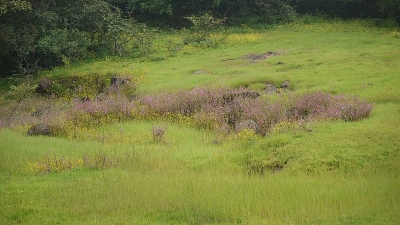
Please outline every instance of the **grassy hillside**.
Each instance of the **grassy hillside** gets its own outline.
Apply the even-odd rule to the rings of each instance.
[[[197,126],[192,117],[177,116],[131,117],[118,114],[99,118],[99,126],[73,126],[66,134],[58,137],[26,136],[28,128],[40,119],[26,119],[29,114],[43,106],[56,106],[68,110],[64,100],[24,99],[13,117],[14,125],[0,129],[0,224],[321,224],[397,224],[400,219],[400,128],[400,90],[400,34],[396,28],[376,28],[368,21],[304,21],[260,29],[244,27],[232,29],[223,44],[215,48],[201,48],[181,45],[179,51],[173,52],[167,48],[171,42],[178,43],[183,36],[161,33],[155,45],[157,51],[146,58],[121,59],[109,58],[43,72],[42,76],[53,78],[118,74],[130,76],[135,83],[135,96],[169,93],[203,87],[211,89],[244,87],[262,94],[260,98],[279,102],[282,96],[293,96],[318,91],[336,96],[343,95],[363,98],[374,106],[368,118],[348,122],[334,119],[277,122],[266,134],[258,135],[251,132],[228,133]],[[291,83],[290,90],[280,90],[280,94],[269,96],[264,90],[267,84],[278,86],[288,79]],[[3,100],[0,120],[4,123],[15,102]],[[264,60],[249,56],[268,52],[274,53]],[[78,122],[87,121],[82,117],[74,117]],[[221,38],[222,33],[215,33],[214,38]]]

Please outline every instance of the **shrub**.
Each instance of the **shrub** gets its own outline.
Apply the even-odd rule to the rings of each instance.
[[[341,119],[345,121],[356,121],[368,117],[372,109],[372,105],[364,100],[358,98],[353,96],[349,96],[341,95],[333,96],[333,95],[321,92],[315,92],[313,93],[309,93],[299,96],[293,98],[290,108],[286,111],[286,116],[288,120],[313,119],[323,118],[330,119]]]
[[[270,130],[283,121],[304,121],[324,119],[335,119],[347,121],[355,121],[368,117],[372,109],[372,105],[361,99],[354,97],[341,95],[337,96],[321,92],[308,93],[297,96],[288,96],[275,101],[269,99],[249,97],[249,91],[244,89],[238,89],[230,90],[226,89],[212,90],[201,88],[197,88],[190,91],[182,91],[174,93],[143,96],[138,101],[141,110],[136,114],[140,114],[142,118],[152,118],[156,117],[167,118],[173,115],[179,115],[183,118],[192,118],[193,124],[205,128],[209,128],[222,127],[227,128],[228,132],[235,131],[236,125],[244,120],[254,120],[260,128],[262,134],[267,134]]]
[[[106,74],[90,74],[83,76],[70,76],[66,78],[59,78],[53,79],[53,83],[51,87],[47,94],[52,94],[56,96],[69,99],[79,97],[94,98],[108,86],[111,78],[114,74],[108,73]]]
[[[10,90],[8,93],[8,95],[16,101],[16,105],[13,107],[8,119],[8,125],[12,124],[11,123],[11,120],[18,107],[21,103],[24,100],[35,90],[36,86],[32,84],[30,76],[27,76],[25,81],[21,83],[21,84],[17,86],[11,85]]]
[[[72,131],[78,128],[82,129],[86,129],[107,124],[112,123],[118,122],[125,121],[132,118],[132,111],[135,104],[129,101],[128,97],[121,95],[116,95],[103,99],[97,99],[89,101],[78,101],[74,102],[73,107],[69,111],[66,116],[66,122],[67,130]]]
[[[155,141],[157,143],[161,142],[164,138],[165,133],[166,129],[162,127],[156,126],[158,127],[153,127],[152,132],[153,141]]]
[[[297,15],[295,9],[291,6],[285,1],[279,0],[255,0],[254,2],[256,7],[255,10],[256,14],[260,16],[262,21],[264,22],[271,23],[276,23],[289,22],[294,20]]]
[[[248,147],[252,145],[257,142],[258,138],[256,134],[253,130],[245,129],[244,129],[235,135],[235,141],[239,142],[244,147]]]
[[[74,168],[79,167],[83,165],[83,160],[78,158],[69,159],[62,157],[57,157],[55,154],[52,158],[49,154],[46,154],[41,161],[37,162],[29,163],[29,171],[35,173],[44,174],[51,173],[60,172],[73,169]]]
[[[59,157],[54,154],[52,157],[50,154],[46,154],[41,161],[30,163],[28,163],[28,171],[39,174],[57,173],[73,169],[74,168],[85,167],[91,169],[95,169],[100,170],[98,169],[115,168],[121,165],[121,159],[117,156],[111,156],[104,152],[99,152],[92,154],[86,154],[81,158],[76,157],[70,159],[63,157]]]
[[[55,29],[50,32],[49,35],[45,36],[38,41],[37,50],[38,53],[47,56],[53,56],[51,57],[47,57],[44,66],[50,67],[56,65],[69,65],[70,62],[77,61],[80,59],[85,58],[88,53],[88,48],[91,44],[89,39],[89,35],[85,32],[74,29]]]
[[[200,16],[196,16],[184,17],[189,20],[193,23],[192,29],[194,31],[192,32],[187,36],[184,39],[184,43],[187,44],[196,45],[194,46],[211,47],[219,44],[214,42],[215,40],[211,39],[211,32],[213,28],[222,24],[225,20],[226,19],[217,19],[208,13],[206,13]]]

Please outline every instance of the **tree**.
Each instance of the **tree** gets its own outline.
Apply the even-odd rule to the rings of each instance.
[[[108,54],[112,49],[113,40],[110,37],[109,33],[111,29],[115,28],[115,21],[123,21],[119,10],[106,2],[101,0],[28,0],[24,1],[20,0],[9,0],[11,1],[0,0],[0,67],[2,68],[0,76],[8,76],[12,73],[33,74],[38,70],[45,68],[50,68],[81,59],[85,57],[90,53],[105,52]]]
[[[255,5],[255,14],[258,15],[263,22],[274,23],[285,22],[293,20],[296,15],[295,11],[293,7],[289,5],[287,1],[279,0],[256,0],[254,1]]]
[[[308,14],[315,15],[322,14],[330,16],[345,18],[360,18],[375,17],[379,16],[378,12],[378,8],[376,4],[376,0],[321,0],[290,0],[290,4],[294,7],[299,14]]]
[[[400,24],[400,0],[379,0],[378,4],[380,8],[380,12],[386,17],[396,20],[397,23]]]
[[[31,5],[29,2],[22,0],[0,0],[0,16],[8,13],[8,12],[27,11],[32,9]]]

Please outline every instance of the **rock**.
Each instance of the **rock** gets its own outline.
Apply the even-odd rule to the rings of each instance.
[[[265,92],[268,94],[276,94],[277,92],[277,87],[271,84],[268,84],[265,89]]]
[[[256,92],[252,91],[241,91],[243,92],[235,93],[230,93],[223,96],[223,100],[225,104],[232,102],[235,99],[239,97],[241,98],[254,99],[255,99],[260,96],[260,94]]]
[[[86,96],[87,97],[78,97],[78,99],[77,100],[82,102],[86,102],[91,101],[91,98]]]
[[[303,108],[296,107],[292,107],[286,110],[286,117],[289,119],[303,119],[305,118],[309,115],[309,111],[307,109]]]
[[[240,93],[239,92],[239,96],[243,97],[241,98],[246,98],[255,99],[261,95],[257,92],[251,91],[245,91]]]
[[[236,128],[239,132],[246,129],[248,130],[252,130],[253,131],[257,134],[262,134],[260,128],[256,122],[252,120],[244,120],[242,121],[236,125]]]
[[[194,71],[193,74],[197,75],[204,74],[207,72],[203,70],[196,70],[198,71]]]
[[[129,78],[117,76],[115,76],[111,78],[110,85],[114,87],[116,86],[117,87],[125,85],[132,83],[131,79]]]
[[[103,92],[107,94],[112,93],[118,92],[118,91],[121,87],[126,86],[132,84],[132,82],[130,78],[118,76],[113,76],[110,81],[110,86]]]
[[[275,56],[280,54],[276,52],[268,52],[261,54],[257,54],[251,53],[246,55],[240,58],[243,59],[249,59],[254,62],[258,62],[262,60],[264,60],[272,56]]]
[[[42,78],[42,79],[38,81],[38,85],[35,91],[37,93],[45,95],[48,94],[51,89],[53,84],[53,80],[52,80],[48,78]]]
[[[52,135],[52,127],[49,125],[41,123],[33,125],[28,131],[27,134],[31,136],[41,135],[48,136]]]
[[[288,89],[291,85],[291,82],[288,80],[287,80],[283,82],[280,87],[284,89]]]

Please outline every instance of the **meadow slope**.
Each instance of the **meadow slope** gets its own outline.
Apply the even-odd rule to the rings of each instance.
[[[31,124],[0,128],[0,224],[397,224],[400,220],[400,93],[400,34],[395,27],[375,27],[371,21],[304,21],[259,29],[244,27],[232,29],[224,44],[214,48],[200,48],[185,46],[172,57],[165,46],[165,39],[179,40],[181,36],[162,33],[155,45],[158,50],[146,59],[110,58],[78,64],[43,72],[42,76],[53,77],[114,73],[138,75],[137,96],[204,87],[211,89],[244,87],[261,93],[261,97],[268,98],[264,90],[267,84],[278,86],[287,79],[291,81],[290,95],[319,91],[335,95],[354,95],[373,104],[373,109],[369,117],[358,121],[346,122],[338,120],[306,121],[300,126],[288,123],[279,124],[269,133],[263,136],[250,133],[226,134],[193,126],[190,120],[160,119],[139,119],[107,124],[75,132],[73,136],[59,137],[27,136],[26,132]],[[273,56],[257,61],[246,58],[249,54],[261,54],[274,51]],[[155,140],[154,128],[165,129],[160,140]],[[18,110],[33,111],[27,99]],[[269,168],[261,173],[255,168]],[[269,98],[279,98],[280,93]]]

